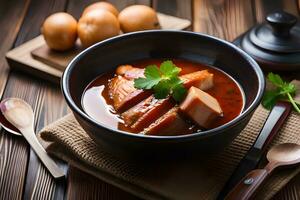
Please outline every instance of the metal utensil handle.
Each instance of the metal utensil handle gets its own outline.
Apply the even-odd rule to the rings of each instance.
[[[30,145],[31,147],[40,159],[44,165],[52,175],[55,179],[61,178],[65,176],[65,174],[63,170],[59,168],[52,158],[50,157],[42,146],[39,142],[32,128],[25,128],[24,129],[20,129],[21,132],[24,137]]]

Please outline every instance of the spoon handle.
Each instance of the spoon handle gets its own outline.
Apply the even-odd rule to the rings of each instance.
[[[65,174],[63,170],[59,168],[57,164],[54,161],[47,153],[43,147],[39,142],[33,130],[33,128],[23,128],[25,129],[20,129],[21,132],[24,137],[30,145],[32,149],[33,149],[44,165],[52,175],[55,179],[61,178],[65,176]]]
[[[250,172],[234,187],[226,197],[225,200],[238,200],[242,199],[243,200],[247,200],[251,198],[258,188],[268,175],[268,171],[265,169],[257,169]]]

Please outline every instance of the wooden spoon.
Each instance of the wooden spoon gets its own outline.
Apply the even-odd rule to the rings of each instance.
[[[282,166],[286,166],[295,164],[300,163],[300,145],[295,144],[291,143],[285,143],[276,146],[270,149],[267,154],[267,158],[269,162],[264,169],[257,169],[250,172],[237,184],[225,198],[227,200],[239,200],[241,199],[246,200],[251,198],[255,192],[263,182],[266,178],[276,168]]]
[[[20,131],[45,166],[53,176],[55,178],[60,178],[65,176],[64,171],[57,166],[57,165],[53,160],[47,153],[39,142],[34,132],[34,115],[31,106],[24,101],[20,99],[16,98],[9,98],[2,101],[0,105],[0,108],[3,115],[7,120],[9,122]]]

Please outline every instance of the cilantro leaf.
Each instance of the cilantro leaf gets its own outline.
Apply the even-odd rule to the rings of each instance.
[[[159,99],[165,98],[169,95],[170,95],[177,101],[178,101],[182,100],[186,93],[186,90],[183,85],[183,82],[178,76],[181,70],[182,69],[178,67],[171,61],[169,60],[162,62],[159,68],[155,65],[150,65],[146,67],[144,74],[145,78],[138,78],[134,80],[134,84],[135,88],[142,89],[153,89],[154,93],[154,96]]]
[[[166,98],[170,92],[170,90],[168,80],[162,80],[164,81],[160,81],[156,86],[154,86],[153,90],[154,88],[154,94],[155,98],[160,99]]]
[[[270,110],[276,103],[279,99],[280,98],[280,94],[279,91],[266,91],[263,98],[262,103],[262,104],[265,108]]]
[[[165,77],[171,77],[178,76],[178,75],[181,70],[180,68],[179,68],[175,65],[174,65],[172,61],[168,60],[166,61],[164,61],[160,66],[160,70]]]
[[[155,65],[150,65],[146,67],[144,74],[147,79],[160,79],[161,77],[160,71],[158,67]]]
[[[275,74],[271,72],[272,73],[269,73],[267,77],[270,82],[274,84],[274,85],[278,87],[282,87],[284,84],[284,82],[281,77],[277,74]]]
[[[276,89],[267,91],[265,93],[262,101],[262,105],[267,109],[271,109],[276,103],[279,99],[286,100],[290,102],[298,113],[300,113],[300,109],[299,107],[293,98],[296,92],[296,88],[294,84],[287,82],[284,81],[278,74],[270,73],[269,73],[267,77],[268,80],[275,86],[276,86]]]
[[[138,89],[151,89],[153,87],[153,83],[152,81],[147,79],[148,78],[138,78],[134,80],[134,87]]]
[[[178,84],[172,88],[172,97],[178,102],[182,101],[187,91],[185,87],[184,88],[183,84]]]
[[[134,84],[135,88],[142,89],[150,89],[154,86],[158,84],[161,78],[159,69],[158,68],[156,65],[150,65],[146,67],[144,74],[146,78],[138,78],[134,80]]]
[[[283,88],[282,86],[282,93],[287,94],[285,93],[290,93],[294,94],[296,92],[296,88],[295,85],[294,85],[291,83],[286,83],[285,83]]]

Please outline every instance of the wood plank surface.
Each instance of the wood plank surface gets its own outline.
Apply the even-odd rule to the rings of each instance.
[[[11,72],[7,82],[8,68],[3,56],[13,44],[18,45],[38,35],[40,27],[45,17],[51,13],[57,11],[66,10],[77,18],[81,15],[83,8],[96,0],[8,0],[10,1],[0,0],[0,25],[5,28],[0,33],[1,44],[0,49],[0,96],[4,90],[4,97],[19,97],[27,101],[34,108],[36,120],[36,131],[64,115],[69,111],[58,87],[42,80],[17,72]],[[0,199],[119,199],[138,199],[133,196],[120,190],[73,167],[69,168],[67,181],[55,182],[32,151],[29,150],[28,146],[22,137],[12,135],[1,129],[0,138]],[[194,20],[193,26],[195,31],[211,34],[228,40],[232,40],[257,22],[263,21],[266,14],[280,7],[294,14],[299,14],[297,0],[243,0],[193,0],[153,0],[153,3],[149,0],[108,0],[121,9],[128,5],[137,4],[153,5],[158,11],[180,17]],[[276,199],[297,199],[299,195],[300,181],[289,183],[290,187],[282,190]],[[60,163],[63,168],[67,170],[66,164]],[[14,39],[21,28],[16,40]],[[286,194],[292,194],[288,198]]]
[[[2,96],[6,83],[8,75],[9,69],[8,71],[8,66],[5,60],[5,55],[8,50],[13,46],[16,36],[18,33],[28,7],[30,1],[28,0],[13,0],[7,1],[3,0],[1,1],[0,2],[0,27],[2,27],[2,30],[0,32],[0,39],[1,43],[0,48],[0,97]],[[9,24],[8,22],[7,20],[9,20]]]
[[[157,0],[153,0],[153,8],[154,8],[158,11],[163,13],[175,16],[182,18],[186,18],[187,19],[192,20],[192,0],[163,0],[165,1]]]
[[[279,10],[283,10],[290,13],[296,15],[297,17],[299,13],[297,7],[298,7],[297,2],[298,1],[292,0],[275,0],[277,1],[271,0],[255,0],[254,2],[255,6],[256,20],[260,23],[265,21],[265,17],[269,14],[275,11]]]
[[[10,134],[6,132],[1,128],[0,133],[0,199],[21,199],[24,184],[26,169],[26,165],[18,165],[18,162],[25,163],[27,162],[27,146],[25,145],[20,137],[15,137]],[[7,64],[5,60],[5,54],[13,45],[23,20],[29,4],[29,0],[13,0],[9,1],[0,1],[0,20],[0,25],[2,29],[0,33],[0,39],[1,43],[0,50],[0,95],[1,99],[5,88],[9,73]],[[9,24],[7,20],[7,19],[9,19]],[[19,92],[20,95],[23,92]]]
[[[52,178],[41,164],[31,149],[28,153],[28,147],[24,139],[18,137],[19,144],[12,146],[12,151],[19,155],[24,155],[23,159],[20,159],[19,156],[15,156],[15,164],[10,166],[11,173],[7,173],[8,177],[10,176],[12,182],[18,183],[23,187],[19,195],[25,199],[52,199],[56,194],[54,193],[56,186]],[[40,124],[40,120],[43,120],[44,115],[49,115],[53,114],[49,112],[43,115],[43,103],[46,95],[48,95],[46,91],[49,86],[43,81],[39,79],[33,78],[29,75],[25,75],[17,72],[11,72],[7,86],[4,95],[6,97],[11,97],[18,96],[32,105],[34,109],[36,118],[37,119],[36,124]],[[40,27],[45,18],[50,14],[54,12],[64,10],[65,6],[65,1],[56,0],[46,1],[32,0],[29,5],[27,13],[17,38],[15,45],[18,45],[36,36],[40,33]],[[14,135],[9,138],[6,138],[6,143],[12,143],[16,138]],[[19,173],[23,180],[18,180],[19,176],[11,176],[16,170]],[[51,110],[54,112],[61,108],[57,105]],[[13,193],[16,188],[11,187],[10,189]],[[26,183],[25,188],[23,185],[26,177]],[[59,87],[54,89],[59,93]],[[26,169],[24,170],[19,170],[18,168]],[[24,92],[28,90],[31,92]],[[28,169],[27,173],[24,171]],[[23,188],[25,192],[22,192]],[[62,191],[63,195],[64,191]]]
[[[26,182],[24,195],[24,199],[64,199],[66,185],[64,181],[56,182],[41,163],[33,151],[31,149],[28,165],[28,170],[26,176]],[[41,80],[33,77],[28,77],[28,81],[33,87],[37,86],[40,91],[40,96],[36,99],[37,108],[36,113],[37,117],[36,124],[37,124],[36,131],[40,130],[44,126],[56,120],[66,114],[67,107],[64,101],[59,88]],[[23,24],[17,40],[17,44],[21,44],[28,40],[33,38],[40,34],[40,28],[45,18],[52,13],[60,11],[64,11],[67,1],[65,0],[32,0],[27,13],[26,19]],[[23,87],[17,84],[16,88],[21,88]],[[41,85],[38,85],[39,82],[45,82]],[[61,167],[66,167],[66,165],[61,164]],[[36,25],[32,27],[32,23]]]
[[[194,31],[205,33],[212,35],[231,41],[239,35],[249,29],[255,22],[255,17],[253,13],[252,5],[250,0],[241,1],[239,0],[194,0]]]
[[[65,189],[64,184],[56,184],[54,180],[45,168],[40,162],[34,152],[30,150],[26,177],[26,181],[25,190],[23,195],[24,199],[53,199],[54,196],[63,198]],[[16,41],[17,45],[21,44],[28,40],[33,38],[40,34],[40,28],[45,18],[52,13],[64,10],[66,5],[66,1],[58,0],[32,0],[29,7],[26,17],[26,19],[22,25],[20,32]],[[56,115],[53,113],[59,113],[56,119],[62,116],[64,114],[60,114],[61,106],[66,106],[60,103],[61,98],[62,99],[61,95],[56,99],[52,99],[52,103],[55,103],[55,106],[51,105],[52,109],[49,109],[47,113],[45,112],[44,107],[47,107],[49,102],[47,98],[51,98],[48,91],[49,87],[47,83],[39,85],[38,83],[43,81],[32,77],[28,77],[28,85],[25,83],[25,87],[36,87],[41,90],[39,98],[36,98],[37,109],[36,112],[37,117],[36,118],[37,130],[41,129],[41,125],[45,125],[53,121],[49,121],[47,116]],[[59,89],[55,88],[54,90],[60,94]],[[21,89],[23,86],[15,86]]]
[[[31,152],[30,157],[28,168],[26,183],[25,191],[24,196],[25,199],[64,199],[66,186],[66,180],[59,180],[55,181],[38,159],[36,155]],[[41,99],[39,99],[39,114],[37,123],[36,130],[41,130],[45,126],[50,123],[65,115],[69,111],[62,96],[60,91],[56,85],[47,84],[47,87],[41,87]],[[67,171],[67,164],[58,161],[59,166]]]
[[[300,199],[300,174],[299,174],[291,180],[283,189],[276,194],[272,200],[296,200]]]
[[[70,167],[69,172],[69,176],[68,199],[70,200],[77,199],[81,199],[94,200],[101,199],[106,200],[104,199],[111,200],[135,200],[140,199],[128,193],[106,183],[90,175],[83,172],[76,168],[72,167]]]
[[[120,11],[126,7],[134,4],[141,4],[150,6],[151,4],[151,0],[121,0],[123,1],[117,0],[108,0],[108,2],[109,2],[116,6],[119,11]]]
[[[192,0],[163,0],[165,1],[157,0],[153,0],[152,3],[153,8],[159,12],[175,16],[182,18],[188,19],[192,21],[193,20],[192,9],[193,3],[192,5]],[[192,30],[193,22],[192,25],[188,28],[185,30]]]
[[[0,199],[21,199],[23,194],[24,185],[26,176],[27,165],[27,161],[29,156],[28,146],[22,137],[13,135],[5,131],[1,131],[0,139],[1,147],[1,156],[3,160],[1,167],[3,176],[1,176],[1,182],[0,191],[4,191],[0,193],[0,195]],[[18,97],[23,99],[27,101],[33,108],[35,111],[37,108],[36,99],[40,99],[41,91],[38,87],[32,87],[32,83],[28,79],[27,77],[20,74],[21,75],[16,75],[10,76],[4,94],[4,98],[9,97]],[[37,111],[34,116],[37,117]],[[15,86],[21,87],[17,89]],[[1,195],[4,195],[3,198],[1,198]]]

